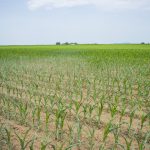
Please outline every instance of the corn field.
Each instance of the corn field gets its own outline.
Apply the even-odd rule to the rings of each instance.
[[[67,46],[1,46],[0,49],[0,149],[3,150],[53,150],[105,150],[109,149],[114,150],[150,150],[150,45],[69,45]]]

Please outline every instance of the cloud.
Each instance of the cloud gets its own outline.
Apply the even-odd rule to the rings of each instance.
[[[28,6],[30,10],[35,10],[41,8],[56,8],[67,7],[71,7],[87,5],[92,5],[100,8],[105,10],[118,9],[149,9],[150,7],[150,0],[28,0]]]

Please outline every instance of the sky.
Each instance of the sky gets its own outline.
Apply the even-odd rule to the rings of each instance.
[[[57,42],[61,42],[94,43],[135,43],[139,43],[143,42],[150,43],[150,0],[0,0],[0,45],[24,45],[47,44],[54,44]]]

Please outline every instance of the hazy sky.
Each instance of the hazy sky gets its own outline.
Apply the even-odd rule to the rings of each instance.
[[[136,43],[144,41],[145,42],[150,42],[150,0],[0,0],[0,45],[11,44],[53,44],[58,41],[63,42],[93,43],[122,43],[131,42]]]

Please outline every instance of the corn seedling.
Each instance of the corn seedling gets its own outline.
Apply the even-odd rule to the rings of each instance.
[[[104,129],[103,138],[103,143],[105,143],[108,136],[110,132],[112,132],[114,128],[111,120],[109,123],[108,122]]]
[[[135,113],[136,109],[135,109],[130,113],[130,117],[129,115],[130,119],[129,124],[128,133],[130,133],[131,128],[133,121],[133,120]]]
[[[91,129],[89,129],[88,132],[88,138],[89,150],[93,150],[94,148],[94,144],[95,146],[94,141],[95,129],[93,128]]]
[[[28,113],[28,106],[26,102],[25,106],[22,102],[19,102],[18,105],[17,105],[20,116],[20,123],[22,124],[26,124],[26,120]]]
[[[42,109],[41,106],[37,106],[36,110],[37,112],[36,113],[37,121],[37,125],[38,129],[40,129],[41,121],[41,113]]]
[[[143,129],[144,123],[145,123],[147,118],[150,117],[150,113],[146,114],[142,114],[141,121],[141,131]]]
[[[70,125],[68,125],[69,135],[69,145],[72,145],[74,142],[74,127]],[[69,149],[71,150],[71,148]]]
[[[122,119],[126,112],[126,105],[124,103],[121,109],[120,114],[119,123],[121,123]]]
[[[124,149],[129,150],[133,149],[132,148],[131,149],[133,140],[132,138],[128,139],[127,137],[123,136],[122,136],[124,139],[126,144],[126,148]]]
[[[77,136],[77,140],[80,144],[81,140],[82,130],[83,126],[79,120],[76,124],[76,128]]]
[[[92,117],[92,114],[95,107],[94,105],[90,105],[88,106],[89,110],[88,108],[89,119],[93,118]]]
[[[5,134],[3,135],[3,139],[5,142],[7,146],[8,150],[12,150],[13,149],[13,145],[11,141],[11,134],[10,130],[9,130],[6,128],[4,128]]]
[[[104,107],[104,102],[101,100],[98,104],[96,111],[97,111],[97,125],[99,128],[100,125],[101,117]]]
[[[116,114],[118,110],[117,108],[117,104],[113,103],[111,103],[110,105],[109,103],[109,107],[111,114],[111,116],[113,119]]]
[[[50,143],[51,142],[44,144],[46,143],[41,142],[41,146],[40,150],[46,150],[46,149]]]
[[[33,142],[34,139],[28,140],[27,142],[27,136],[30,130],[29,128],[25,133],[24,136],[22,136],[20,135],[15,132],[15,133],[20,144],[20,150],[26,150],[27,146],[29,146],[29,144]]]
[[[79,118],[79,114],[80,112],[79,111],[81,107],[81,102],[75,101],[74,100],[75,112],[77,119]]]
[[[145,150],[146,143],[148,146],[148,143],[150,139],[150,132],[146,133],[145,133],[144,137],[141,139],[140,140],[138,136],[136,136],[136,140],[138,144],[139,150]]]
[[[82,106],[83,110],[84,120],[86,118],[88,110],[88,104],[83,104]]]
[[[45,115],[46,113],[45,121],[46,133],[48,130],[48,126],[49,122],[50,114],[49,110],[46,110]]]
[[[62,130],[63,128],[66,115],[66,109],[60,101],[58,108],[55,113],[55,117],[56,117],[55,121],[56,131],[56,139],[60,140],[62,137]]]

